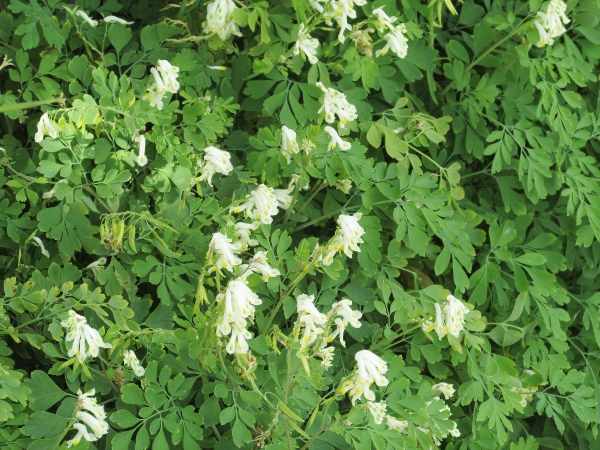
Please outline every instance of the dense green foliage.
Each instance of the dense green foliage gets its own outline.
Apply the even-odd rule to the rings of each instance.
[[[205,26],[208,1],[165,2],[77,0],[78,10],[101,22],[94,27],[76,13],[75,5],[55,0],[0,0],[0,158],[0,271],[5,284],[0,305],[0,448],[63,449],[72,438],[78,391],[93,390],[111,430],[95,442],[82,441],[76,448],[121,449],[213,448],[428,449],[439,440],[446,449],[598,449],[600,345],[600,103],[597,76],[600,57],[600,0],[568,1],[566,32],[541,48],[534,20],[549,4],[540,0],[392,0],[356,1],[344,42],[338,41],[339,25],[327,23],[309,0],[243,0],[231,16],[241,34],[222,38]],[[260,184],[285,190],[292,179],[291,205],[251,234],[279,275],[265,281],[255,273],[246,280],[262,302],[248,322],[250,353],[229,354],[215,329],[224,309],[218,297],[239,270],[211,270],[215,262],[210,240],[217,231],[236,241],[234,224],[245,217],[232,211]],[[361,328],[347,327],[345,348],[337,340],[331,368],[299,346],[297,300],[300,294],[314,295],[316,308],[324,313],[345,297],[362,313]],[[408,423],[404,433],[376,423],[361,400],[355,405],[336,389],[354,372],[356,353],[366,348],[386,360],[388,386],[372,387],[390,415]],[[359,213],[364,235],[352,258],[339,254],[329,266],[314,256],[335,235],[338,216]],[[81,362],[72,355],[64,324],[73,309],[112,346]],[[471,309],[459,337],[423,331],[451,293]],[[406,25],[408,55],[378,54],[386,42],[372,12],[379,7]],[[162,110],[144,99],[158,60],[178,68],[179,91],[166,94]],[[344,94],[359,116],[341,128],[325,121],[320,83]],[[210,145],[229,152],[234,170],[207,183],[197,162]],[[319,43],[316,65],[294,51],[301,23]],[[282,151],[282,125],[296,132],[300,152],[287,160]],[[33,140],[43,112],[47,112],[59,136]],[[350,150],[328,149],[327,124],[337,129]],[[124,363],[124,350],[134,350],[146,372],[140,378]],[[431,386],[443,381],[454,385],[457,394],[445,402]],[[148,164],[138,164],[139,137],[145,135]],[[100,19],[113,14],[134,24],[104,23]],[[246,263],[255,253],[250,248],[237,255]],[[450,435],[456,421],[460,437]]]

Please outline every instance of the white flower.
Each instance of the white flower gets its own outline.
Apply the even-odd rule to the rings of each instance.
[[[73,429],[77,430],[75,437],[67,442],[67,447],[76,446],[80,443],[82,439],[91,442],[98,440],[99,438],[108,433],[109,429],[106,419],[106,414],[103,407],[97,403],[95,396],[95,390],[93,389],[84,394],[80,389],[77,393],[78,395],[78,400],[75,406],[76,411],[75,417],[76,421],[73,425]],[[93,434],[88,433],[88,427],[92,430]]]
[[[235,224],[235,234],[238,239],[242,251],[247,250],[250,246],[254,246],[258,245],[258,241],[254,239],[250,238],[252,231],[256,230],[260,225],[259,220],[254,222],[250,223],[239,222]]]
[[[541,47],[545,46],[546,45],[552,45],[554,41],[548,34],[544,28],[542,22],[538,20],[535,20],[534,23],[538,31],[539,35],[539,39],[537,43],[536,42],[536,46]]]
[[[75,407],[79,410],[87,410],[91,413],[95,415],[99,419],[105,419],[106,415],[103,406],[98,404],[95,395],[95,389],[93,389],[83,394],[81,390],[77,390],[78,397],[78,401]]]
[[[273,191],[278,203],[278,207],[284,210],[288,210],[291,205],[292,199],[292,193],[294,192],[296,183],[300,180],[298,175],[293,175],[288,185],[288,189],[274,189]]]
[[[397,54],[399,58],[405,58],[407,54],[408,48],[408,40],[405,35],[406,31],[406,26],[403,24],[398,24],[391,32],[384,36],[385,41],[386,39],[386,44],[383,49],[376,51],[376,56],[384,55],[385,56],[390,49]]]
[[[361,217],[361,213],[357,213],[353,215],[340,215],[337,221],[338,227],[336,232],[333,238],[325,250],[325,256],[323,256],[322,263],[325,265],[329,265],[333,262],[333,258],[338,252],[343,251],[348,257],[352,258],[352,252],[360,252],[358,244],[363,243],[362,236],[365,230],[360,226],[358,222]]]
[[[318,62],[317,54],[317,50],[319,45],[318,39],[312,38],[306,29],[305,25],[301,22],[298,34],[298,39],[295,45],[293,53],[295,55],[299,55],[301,50],[309,61],[313,65]]]
[[[95,27],[98,25],[98,21],[96,20],[91,19],[84,11],[80,10],[78,10],[75,14],[80,17],[90,25],[90,26]]]
[[[39,247],[43,255],[47,257],[48,258],[50,258],[50,254],[46,249],[42,241],[39,237],[35,236],[31,238]]]
[[[125,20],[115,16],[111,15],[104,17],[103,21],[107,23],[118,23],[124,25],[130,25],[134,23],[133,21],[131,22],[125,21]]]
[[[352,181],[348,179],[344,179],[342,180],[338,180],[335,184],[335,188],[348,195],[352,187]]]
[[[315,356],[319,357],[322,359],[321,366],[325,368],[328,368],[332,366],[333,357],[334,355],[334,347],[323,347],[322,349],[316,352],[315,351]]]
[[[66,337],[67,343],[72,341],[72,345],[68,352],[68,357],[73,357],[77,356],[79,362],[83,363],[88,356],[98,357],[100,348],[112,348],[111,344],[104,343],[98,331],[88,325],[85,317],[81,316],[70,310],[68,319],[62,321],[61,325],[69,330]]]
[[[454,437],[460,437],[460,432],[457,426],[456,422],[454,422],[454,428],[448,432]]]
[[[78,411],[76,414],[76,418],[82,422],[90,428],[97,438],[99,438],[108,433],[108,425],[106,421],[93,416],[85,411]]]
[[[208,68],[214,70],[222,71],[226,71],[227,69],[227,67],[223,66],[215,66],[207,65]]]
[[[232,271],[234,266],[238,266],[243,262],[237,255],[241,250],[241,244],[239,243],[232,244],[232,240],[220,232],[213,234],[209,247],[209,253],[218,256],[217,260],[212,267],[212,271],[219,269],[225,269]]]
[[[383,420],[386,416],[386,409],[387,407],[385,403],[381,403],[367,402],[367,408],[373,417],[375,424],[379,424],[383,423]]]
[[[40,118],[37,127],[37,131],[35,135],[35,142],[41,142],[46,134],[53,138],[58,138],[58,131],[55,126],[55,125],[49,118],[48,113],[44,113]]]
[[[124,363],[130,367],[133,371],[136,376],[141,377],[145,374],[145,369],[141,365],[135,353],[131,350],[127,350],[123,352],[124,359]]]
[[[137,164],[141,167],[145,166],[148,162],[148,158],[146,156],[145,151],[146,143],[145,136],[141,135],[140,135],[138,139],[139,147],[139,151],[138,156],[136,159]]]
[[[233,14],[237,7],[232,0],[215,0],[207,5],[207,11],[206,22],[203,23],[203,27],[207,33],[215,33],[224,41],[228,39],[231,35],[241,36],[242,35],[238,27],[233,18]]]
[[[356,353],[355,358],[357,362],[357,368],[352,377],[341,385],[338,391],[341,395],[349,392],[353,406],[362,395],[369,401],[375,401],[375,394],[370,388],[373,383],[379,386],[386,386],[388,382],[384,375],[387,371],[387,363],[373,353],[367,350],[362,350]]]
[[[396,27],[392,24],[398,19],[394,16],[390,17],[384,12],[382,8],[373,9],[373,13],[376,17],[376,23],[378,31],[382,33],[387,30],[392,31]]]
[[[149,102],[150,105],[157,108],[159,110],[163,110],[163,99],[165,95],[165,92],[158,92],[155,84],[151,84],[147,89],[147,93],[144,95],[143,99]]]
[[[180,86],[177,80],[178,76],[179,68],[171,65],[167,60],[158,60],[156,67],[150,70],[155,80],[156,91],[162,93],[166,92],[175,93],[179,90]]]
[[[335,129],[329,126],[325,126],[324,129],[330,136],[331,138],[328,148],[328,150],[332,150],[339,146],[340,150],[345,151],[349,150],[351,147],[351,143],[342,140],[342,139],[339,135]]]
[[[452,295],[448,295],[446,304],[444,306],[446,321],[447,332],[452,335],[458,338],[461,330],[464,328],[465,321],[464,316],[469,313],[469,309],[465,307],[461,300],[458,299]]]
[[[258,251],[252,259],[248,265],[244,265],[240,266],[241,271],[246,271],[257,273],[261,275],[263,281],[267,282],[271,277],[275,277],[280,275],[280,271],[268,265],[267,253],[264,251]]]
[[[442,382],[432,386],[432,389],[436,390],[443,394],[445,399],[447,400],[453,396],[455,392],[455,390],[452,384],[450,384]]]
[[[232,334],[230,340],[226,347],[226,351],[231,354],[238,353],[247,353],[249,349],[246,341],[252,338],[252,334],[247,329],[247,319],[253,317],[255,313],[255,306],[262,304],[262,302],[256,294],[248,287],[244,278],[240,278],[229,281],[225,293],[217,295],[217,302],[224,305],[222,315],[217,325],[216,334],[220,337]]]
[[[304,334],[301,339],[301,351],[310,345],[321,335],[326,331],[321,327],[327,323],[327,316],[318,311],[314,304],[315,297],[311,295],[302,294],[297,297],[297,302],[298,322],[299,326],[304,328]]]
[[[332,25],[334,20],[340,28],[338,36],[339,41],[343,43],[345,40],[344,31],[353,29],[347,20],[356,18],[356,11],[354,10],[354,6],[362,6],[366,4],[366,0],[310,0],[311,5],[320,13],[322,13],[325,20],[328,25]]]
[[[538,387],[520,388],[513,387],[512,386],[511,391],[519,393],[521,396],[520,405],[524,408],[526,407],[529,402],[533,401],[533,395],[538,391]]]
[[[264,224],[271,224],[273,220],[272,217],[278,213],[278,202],[273,189],[262,184],[246,196],[246,203],[231,208],[230,211],[234,213],[238,213],[244,211],[246,217],[259,221]]]
[[[571,22],[565,13],[567,6],[562,0],[551,0],[547,7],[545,12],[538,12],[537,17],[534,23],[538,31],[540,39],[536,44],[539,47],[553,44],[553,39],[558,37],[563,34],[566,30],[563,24],[567,24]]]
[[[360,328],[361,324],[359,320],[362,316],[362,313],[351,309],[352,302],[348,299],[344,299],[339,302],[334,303],[331,310],[328,314],[328,319],[336,315],[341,316],[333,320],[337,327],[337,329],[327,338],[330,343],[338,334],[340,342],[345,348],[345,343],[343,337],[344,332],[348,325],[350,325],[355,328]]]
[[[95,442],[98,438],[93,434],[88,433],[87,429],[85,425],[81,423],[74,423],[73,426],[74,429],[78,431],[74,438],[66,442],[68,449],[72,446],[77,446],[81,442],[82,438],[89,442]]]
[[[324,93],[323,106],[319,109],[318,113],[325,112],[325,121],[332,124],[335,120],[335,115],[337,115],[340,121],[340,127],[345,129],[345,125],[349,122],[358,119],[356,107],[348,102],[344,94],[331,88],[326,88],[322,83],[318,82],[316,84]]]
[[[230,161],[231,157],[229,153],[212,146],[210,146],[205,148],[204,163],[199,159],[199,164],[201,167],[201,174],[199,178],[200,181],[207,181],[212,187],[212,178],[215,173],[220,173],[226,176],[234,169]]]
[[[291,154],[298,154],[300,150],[297,141],[297,136],[296,132],[292,130],[285,126],[282,126],[282,139],[281,152],[285,157],[288,164],[291,162]]]
[[[406,434],[407,432],[408,425],[408,421],[403,420],[399,420],[391,416],[387,415],[386,417],[386,421],[387,425],[390,429],[393,429],[398,431],[403,434]]]

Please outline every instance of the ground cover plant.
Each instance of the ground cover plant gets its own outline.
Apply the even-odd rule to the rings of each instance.
[[[463,0],[254,0],[112,1],[0,0],[0,269],[4,285],[0,307],[0,447],[8,449],[233,449],[593,449],[599,447],[600,243],[600,135],[598,67],[600,56],[599,0]]]

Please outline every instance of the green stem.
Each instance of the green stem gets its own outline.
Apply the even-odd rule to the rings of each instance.
[[[4,113],[12,111],[36,108],[40,106],[45,105],[56,103],[62,104],[65,100],[64,96],[60,96],[50,100],[46,100],[26,102],[4,105],[0,106],[0,113]]]

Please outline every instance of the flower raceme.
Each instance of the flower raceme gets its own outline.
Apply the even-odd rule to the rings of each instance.
[[[95,390],[93,389],[84,394],[80,389],[77,393],[78,395],[78,400],[75,406],[76,410],[75,416],[76,420],[72,427],[77,431],[76,436],[67,442],[67,447],[76,446],[80,443],[82,439],[91,442],[98,440],[99,438],[108,433],[109,429],[106,419],[106,415],[103,406],[98,405],[95,395]],[[88,426],[92,430],[92,434],[88,432]]]
[[[37,129],[34,140],[39,143],[43,140],[45,135],[47,135],[53,138],[58,138],[58,131],[54,123],[49,119],[48,113],[44,113],[40,118],[38,122]]]
[[[385,403],[367,402],[367,408],[373,417],[375,424],[381,424],[386,416],[386,409],[387,407]]]
[[[244,204],[230,208],[230,211],[234,213],[239,213],[244,211],[246,217],[251,218],[264,224],[271,224],[273,220],[272,216],[276,215],[278,212],[278,201],[274,193],[274,189],[262,184],[245,197],[247,201]]]
[[[275,277],[280,275],[280,271],[268,265],[267,253],[264,251],[258,251],[249,263],[248,265],[241,265],[240,269],[248,275],[251,273],[256,273],[261,275],[263,281],[267,282],[270,278]]]
[[[320,81],[315,84],[325,93],[322,106],[318,111],[318,113],[325,112],[325,121],[332,124],[335,120],[335,116],[337,115],[340,121],[340,128],[345,128],[346,124],[357,119],[357,112],[356,107],[348,102],[344,94],[334,89],[325,87]]]
[[[329,126],[325,126],[323,130],[330,135],[331,139],[328,147],[328,151],[331,150],[336,149],[338,146],[340,150],[345,151],[349,150],[351,147],[351,143],[344,141],[339,135],[335,129]]]
[[[325,332],[323,326],[327,324],[328,319],[326,315],[319,312],[314,304],[315,297],[312,295],[301,294],[297,298],[298,323],[300,327],[304,329],[304,334],[300,340],[301,344],[300,352],[310,345],[321,335]]]
[[[343,338],[345,329],[350,325],[355,328],[360,328],[361,324],[359,320],[362,316],[361,312],[351,309],[352,302],[348,299],[344,299],[339,302],[334,303],[329,313],[327,314],[328,318],[339,316],[333,320],[337,327],[335,331],[328,337],[328,342],[333,341],[338,335],[341,344],[345,347],[345,342]]]
[[[300,149],[297,140],[297,133],[284,125],[281,130],[282,132],[282,137],[281,152],[285,157],[288,164],[291,162],[291,155],[300,153]]]
[[[311,64],[315,65],[318,61],[317,54],[317,50],[319,45],[319,41],[315,38],[311,38],[309,33],[304,24],[301,23],[299,29],[298,35],[298,39],[295,45],[293,52],[294,55],[298,55],[301,51],[304,54]]]
[[[206,33],[212,33],[216,34],[224,41],[233,35],[240,36],[242,35],[238,26],[235,22],[233,16],[234,12],[238,8],[232,0],[215,0],[208,4],[206,20],[203,24]]]
[[[203,161],[199,158],[198,164],[201,168],[201,173],[199,177],[199,181],[207,181],[208,184],[212,186],[212,178],[216,172],[226,176],[233,170],[233,167],[230,160],[231,158],[230,154],[226,151],[221,150],[213,146],[205,147]]]
[[[395,26],[394,24],[397,20],[396,16],[389,17],[380,7],[372,11],[376,18],[375,20],[378,31],[382,33],[388,30],[388,32],[384,37],[386,44],[383,49],[377,51],[375,56],[385,56],[388,52],[390,50],[395,53],[401,58],[405,58],[408,50],[408,40],[405,35],[407,31],[406,27],[402,22]]]
[[[463,330],[465,321],[465,316],[470,311],[463,303],[463,302],[452,295],[449,295],[445,304],[444,303],[443,312],[439,304],[435,303],[436,315],[435,323],[429,320],[424,321],[422,327],[424,331],[429,332],[435,330],[440,339],[449,334],[459,339],[461,330]]]
[[[353,252],[360,252],[358,244],[363,243],[362,236],[365,232],[358,222],[362,216],[360,212],[353,215],[340,215],[337,221],[338,227],[333,238],[325,249],[322,261],[323,265],[330,265],[333,261],[334,256],[339,252],[344,252],[348,257],[352,257]]]
[[[155,82],[147,88],[147,92],[143,98],[153,106],[160,110],[163,108],[163,99],[167,92],[173,93],[177,93],[180,87],[178,80],[177,81],[179,68],[171,65],[167,60],[158,60],[156,67],[150,70]]]
[[[235,229],[235,234],[238,239],[238,243],[240,244],[240,249],[243,251],[247,250],[249,247],[258,245],[258,241],[250,237],[253,231],[255,231],[260,226],[261,222],[256,221],[251,223],[237,222],[234,227]]]
[[[446,400],[450,399],[454,394],[455,390],[452,384],[444,383],[443,382],[432,386],[432,389],[438,391],[443,395]]]
[[[566,30],[563,24],[567,24],[571,22],[565,13],[567,6],[562,0],[551,0],[544,12],[541,11],[537,13],[537,16],[534,22],[539,34],[539,41],[535,44],[539,47],[553,44],[554,39],[565,33]]]
[[[127,350],[123,352],[124,360],[124,364],[130,367],[135,375],[140,377],[144,376],[145,370],[141,365],[135,353],[131,350]]]
[[[232,243],[231,239],[219,232],[213,234],[209,247],[209,253],[214,255],[218,258],[212,267],[213,271],[220,269],[225,269],[232,271],[234,267],[239,266],[243,261],[236,255],[242,251],[242,246],[240,242]]]
[[[69,318],[62,321],[61,325],[69,330],[66,337],[66,342],[72,342],[71,348],[68,351],[68,357],[76,357],[82,364],[88,356],[98,357],[100,348],[112,348],[112,344],[104,343],[98,331],[88,325],[84,316],[80,316],[71,309],[69,312]]]
[[[384,375],[387,371],[387,364],[379,357],[373,353],[367,350],[360,350],[355,356],[357,367],[352,377],[341,385],[338,391],[342,395],[349,392],[353,406],[363,395],[367,401],[375,402],[375,394],[370,388],[373,383],[379,386],[387,386],[389,382]]]
[[[345,36],[344,34],[346,30],[353,30],[348,19],[354,19],[357,15],[354,9],[355,6],[363,6],[367,4],[367,0],[310,0],[311,6],[320,13],[322,13],[326,23],[331,26],[334,20],[340,28],[338,39],[341,43],[345,42]]]

